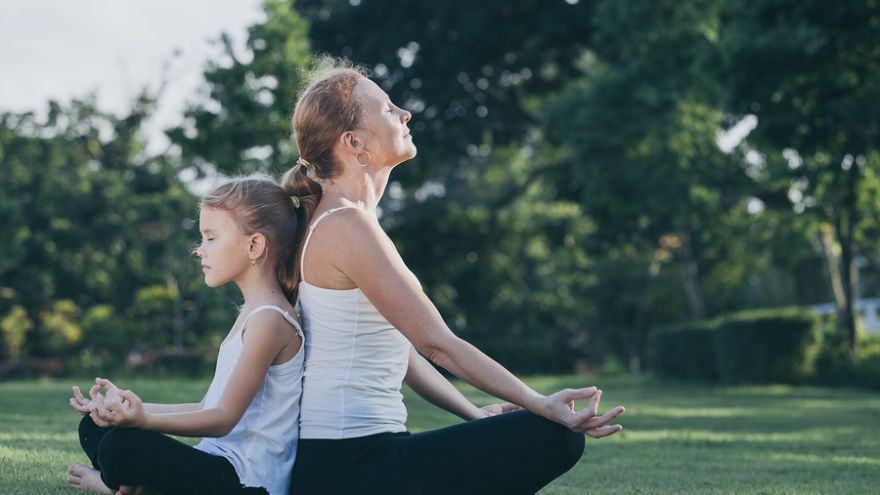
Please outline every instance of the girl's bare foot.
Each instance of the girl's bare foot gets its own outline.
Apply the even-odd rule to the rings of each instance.
[[[100,476],[100,472],[92,468],[79,464],[69,465],[68,472],[68,483],[74,488],[80,490],[86,490],[104,494],[108,494],[112,495],[115,493],[104,484]]]
[[[159,495],[159,492],[155,491],[152,489],[144,485],[138,485],[134,486],[130,485],[121,485],[119,490],[117,491],[115,495]]]

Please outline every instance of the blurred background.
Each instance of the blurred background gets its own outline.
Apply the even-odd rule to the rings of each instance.
[[[208,289],[190,252],[197,241],[197,196],[226,176],[262,172],[280,176],[297,158],[289,121],[304,68],[321,52],[342,56],[366,67],[397,103],[414,113],[410,126],[420,154],[396,170],[381,207],[381,221],[453,330],[513,370],[532,373],[616,372],[705,381],[880,386],[880,11],[877,0],[826,2],[815,0],[492,0],[474,1],[350,0],[140,2],[128,1],[62,2],[41,1],[0,5],[0,261],[0,378],[99,373],[205,375],[240,302],[236,288]]]

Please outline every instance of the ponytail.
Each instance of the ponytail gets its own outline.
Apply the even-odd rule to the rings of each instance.
[[[295,166],[283,175],[281,182],[281,186],[290,197],[295,207],[297,217],[295,237],[297,249],[291,251],[290,256],[294,259],[287,259],[278,265],[278,279],[293,292],[294,302],[298,296],[298,285],[302,281],[301,262],[304,245],[310,223],[322,196],[322,184],[314,179],[313,165],[300,157]]]
[[[278,266],[278,279],[294,297],[298,296],[298,285],[302,281],[301,264],[303,249],[313,215],[322,197],[323,184],[338,175],[341,169],[333,154],[334,145],[344,132],[357,128],[360,122],[361,110],[360,102],[353,94],[354,85],[367,75],[367,71],[344,60],[323,56],[318,59],[311,73],[306,75],[307,85],[300,93],[293,113],[292,124],[296,146],[301,156],[293,167],[281,178],[281,187],[289,195],[297,217],[295,236],[297,248]]]

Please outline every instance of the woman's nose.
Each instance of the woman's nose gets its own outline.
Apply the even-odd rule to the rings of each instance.
[[[402,120],[404,124],[408,123],[411,119],[412,118],[412,114],[408,111],[407,110],[403,110],[402,115]]]

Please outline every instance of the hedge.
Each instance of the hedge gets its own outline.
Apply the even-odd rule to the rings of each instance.
[[[733,384],[744,383],[802,383],[808,379],[812,370],[812,348],[816,341],[818,317],[812,310],[800,308],[745,311],[731,314],[714,319],[657,328],[649,336],[649,365],[659,377],[689,380],[716,381]]]
[[[808,309],[792,308],[786,309],[745,311],[723,317],[715,333],[715,354],[720,380],[725,383],[803,383],[811,374],[810,349],[816,341],[819,315]]]
[[[711,321],[701,321],[691,323],[661,327],[653,331],[649,337],[649,366],[659,376],[665,378],[702,381],[716,381],[718,377],[714,354],[714,332],[716,324]]]

